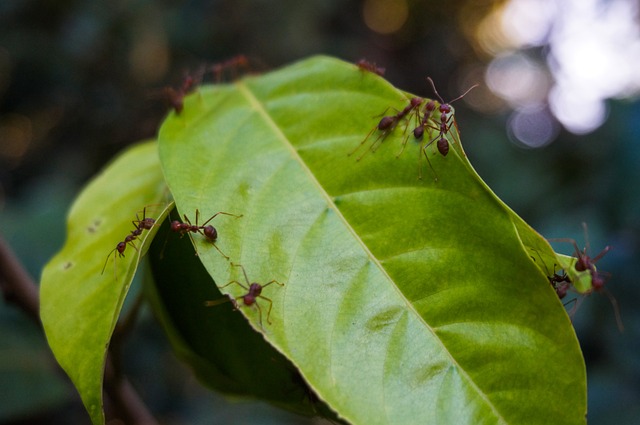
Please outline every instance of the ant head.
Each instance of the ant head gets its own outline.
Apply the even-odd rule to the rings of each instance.
[[[424,128],[421,124],[420,126],[416,127],[413,131],[414,136],[417,140],[421,140],[423,138],[424,132]]]
[[[182,228],[182,224],[180,221],[176,220],[175,220],[171,222],[171,231],[176,232],[180,231]]]
[[[122,241],[117,244],[116,249],[117,250],[119,254],[123,254],[126,248],[126,242],[125,242]]]

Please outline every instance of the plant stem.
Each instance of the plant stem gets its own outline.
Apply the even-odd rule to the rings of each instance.
[[[0,288],[7,303],[13,304],[19,308],[42,328],[39,312],[39,296],[38,287],[4,240],[0,236]],[[106,360],[104,383],[105,394],[113,407],[113,412],[109,412],[110,419],[118,418],[128,424],[145,425],[156,425],[157,421],[153,417],[144,403],[131,384],[114,366],[110,354]]]

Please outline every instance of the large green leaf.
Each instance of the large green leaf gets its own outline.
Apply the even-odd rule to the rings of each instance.
[[[104,423],[102,407],[102,384],[106,353],[109,342],[141,256],[146,250],[158,226],[145,231],[138,237],[135,249],[129,244],[120,258],[114,250],[117,243],[124,240],[134,228],[132,223],[146,206],[146,217],[155,217],[160,223],[169,211],[164,208],[168,194],[159,164],[156,142],[148,142],[129,149],[111,164],[84,189],[69,212],[67,240],[63,248],[44,268],[41,283],[41,317],[48,342],[56,358],[76,386],[94,424]]]
[[[254,397],[305,415],[315,415],[319,410],[326,411],[326,406],[316,403],[296,368],[280,353],[264,341],[260,334],[253,331],[242,316],[234,312],[230,301],[209,308],[202,300],[224,300],[211,278],[194,252],[189,239],[169,233],[169,225],[165,223],[152,244],[149,253],[153,279],[147,279],[145,289],[156,316],[161,323],[178,356],[191,365],[199,379],[212,388],[232,396]]]
[[[186,99],[184,111],[167,119],[159,135],[161,163],[178,210],[193,219],[197,209],[205,219],[219,211],[244,215],[239,219],[221,215],[211,222],[220,231],[217,246],[245,269],[252,282],[264,283],[276,279],[286,285],[266,287],[263,294],[273,300],[270,325],[265,318],[269,303],[259,298],[262,311],[238,303],[254,328],[296,365],[318,394],[349,422],[361,424],[468,423],[584,423],[586,410],[585,366],[570,322],[545,275],[543,264],[553,257],[546,242],[501,202],[472,171],[453,128],[447,136],[454,147],[446,158],[429,148],[430,160],[439,179],[436,183],[423,162],[424,178],[418,180],[419,146],[411,140],[402,156],[396,157],[404,137],[402,124],[373,151],[358,160],[348,155],[379,120],[373,117],[390,107],[400,110],[407,105],[408,96],[377,76],[358,71],[355,66],[327,58],[313,58],[261,77],[246,78],[230,85],[204,87]],[[200,259],[219,286],[234,279],[244,283],[243,273],[200,236],[193,238]],[[237,297],[247,292],[233,283],[222,290]],[[536,262],[534,252],[545,258]]]

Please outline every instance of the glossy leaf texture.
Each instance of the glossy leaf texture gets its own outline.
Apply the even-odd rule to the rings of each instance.
[[[354,424],[516,423],[585,423],[586,383],[584,363],[571,323],[545,275],[543,264],[553,256],[547,242],[511,211],[487,188],[468,162],[454,127],[448,132],[449,154],[443,158],[432,144],[427,150],[433,173],[410,134],[414,119],[403,120],[383,139],[376,130],[355,154],[350,155],[380,120],[380,113],[395,114],[408,104],[410,97],[383,79],[335,59],[315,57],[262,76],[246,78],[227,85],[204,86],[186,99],[182,114],[171,114],[162,126],[159,137],[161,163],[178,211],[192,218],[198,209],[203,219],[221,211],[244,216],[238,218],[221,215],[212,220],[219,234],[216,246],[231,258],[227,259],[199,234],[193,238],[200,260],[219,287],[234,280],[244,284],[278,281],[262,291],[274,306],[268,318],[269,301],[258,297],[259,308],[238,302],[239,310],[249,318],[251,325],[294,364],[313,388],[339,415]],[[237,283],[220,289],[237,299],[248,292]],[[531,253],[540,251],[545,260],[537,261]],[[378,149],[368,148],[377,140]]]
[[[119,315],[141,257],[147,249],[158,226],[142,232],[124,251],[122,258],[114,248],[136,228],[132,221],[141,220],[143,213],[160,221],[168,214],[168,193],[160,167],[156,142],[147,142],[128,149],[87,185],[74,203],[68,215],[67,239],[63,248],[44,268],[41,280],[41,317],[49,345],[59,363],[73,381],[94,424],[104,424],[102,405],[102,386],[106,352]]]

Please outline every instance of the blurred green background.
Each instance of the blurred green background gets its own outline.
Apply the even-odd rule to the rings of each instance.
[[[365,58],[386,69],[386,77],[397,86],[421,96],[434,96],[424,77],[432,76],[445,100],[454,98],[476,82],[482,85],[456,104],[458,122],[467,153],[480,175],[508,205],[547,238],[574,238],[583,246],[582,222],[587,222],[593,255],[607,245],[614,247],[597,265],[613,275],[606,286],[619,303],[625,330],[619,333],[610,301],[599,293],[585,298],[574,315],[574,324],[587,361],[590,424],[633,424],[640,415],[640,288],[638,284],[640,240],[640,104],[635,100],[640,87],[640,40],[638,5],[634,0],[589,1],[579,0],[429,1],[407,0],[325,1],[205,0],[84,0],[3,0],[0,4],[0,232],[37,280],[44,264],[63,245],[66,212],[81,186],[122,148],[138,140],[154,136],[168,109],[157,99],[158,89],[168,84],[177,87],[188,73],[241,53],[272,69],[313,54],[329,54],[352,62]],[[151,314],[145,310],[125,350],[127,374],[159,420],[167,424],[305,424],[311,422],[254,401],[230,401],[204,390],[175,358]],[[40,332],[15,306],[0,303],[0,424],[89,423],[74,389],[55,366]],[[570,244],[555,244],[557,250],[571,255]]]

